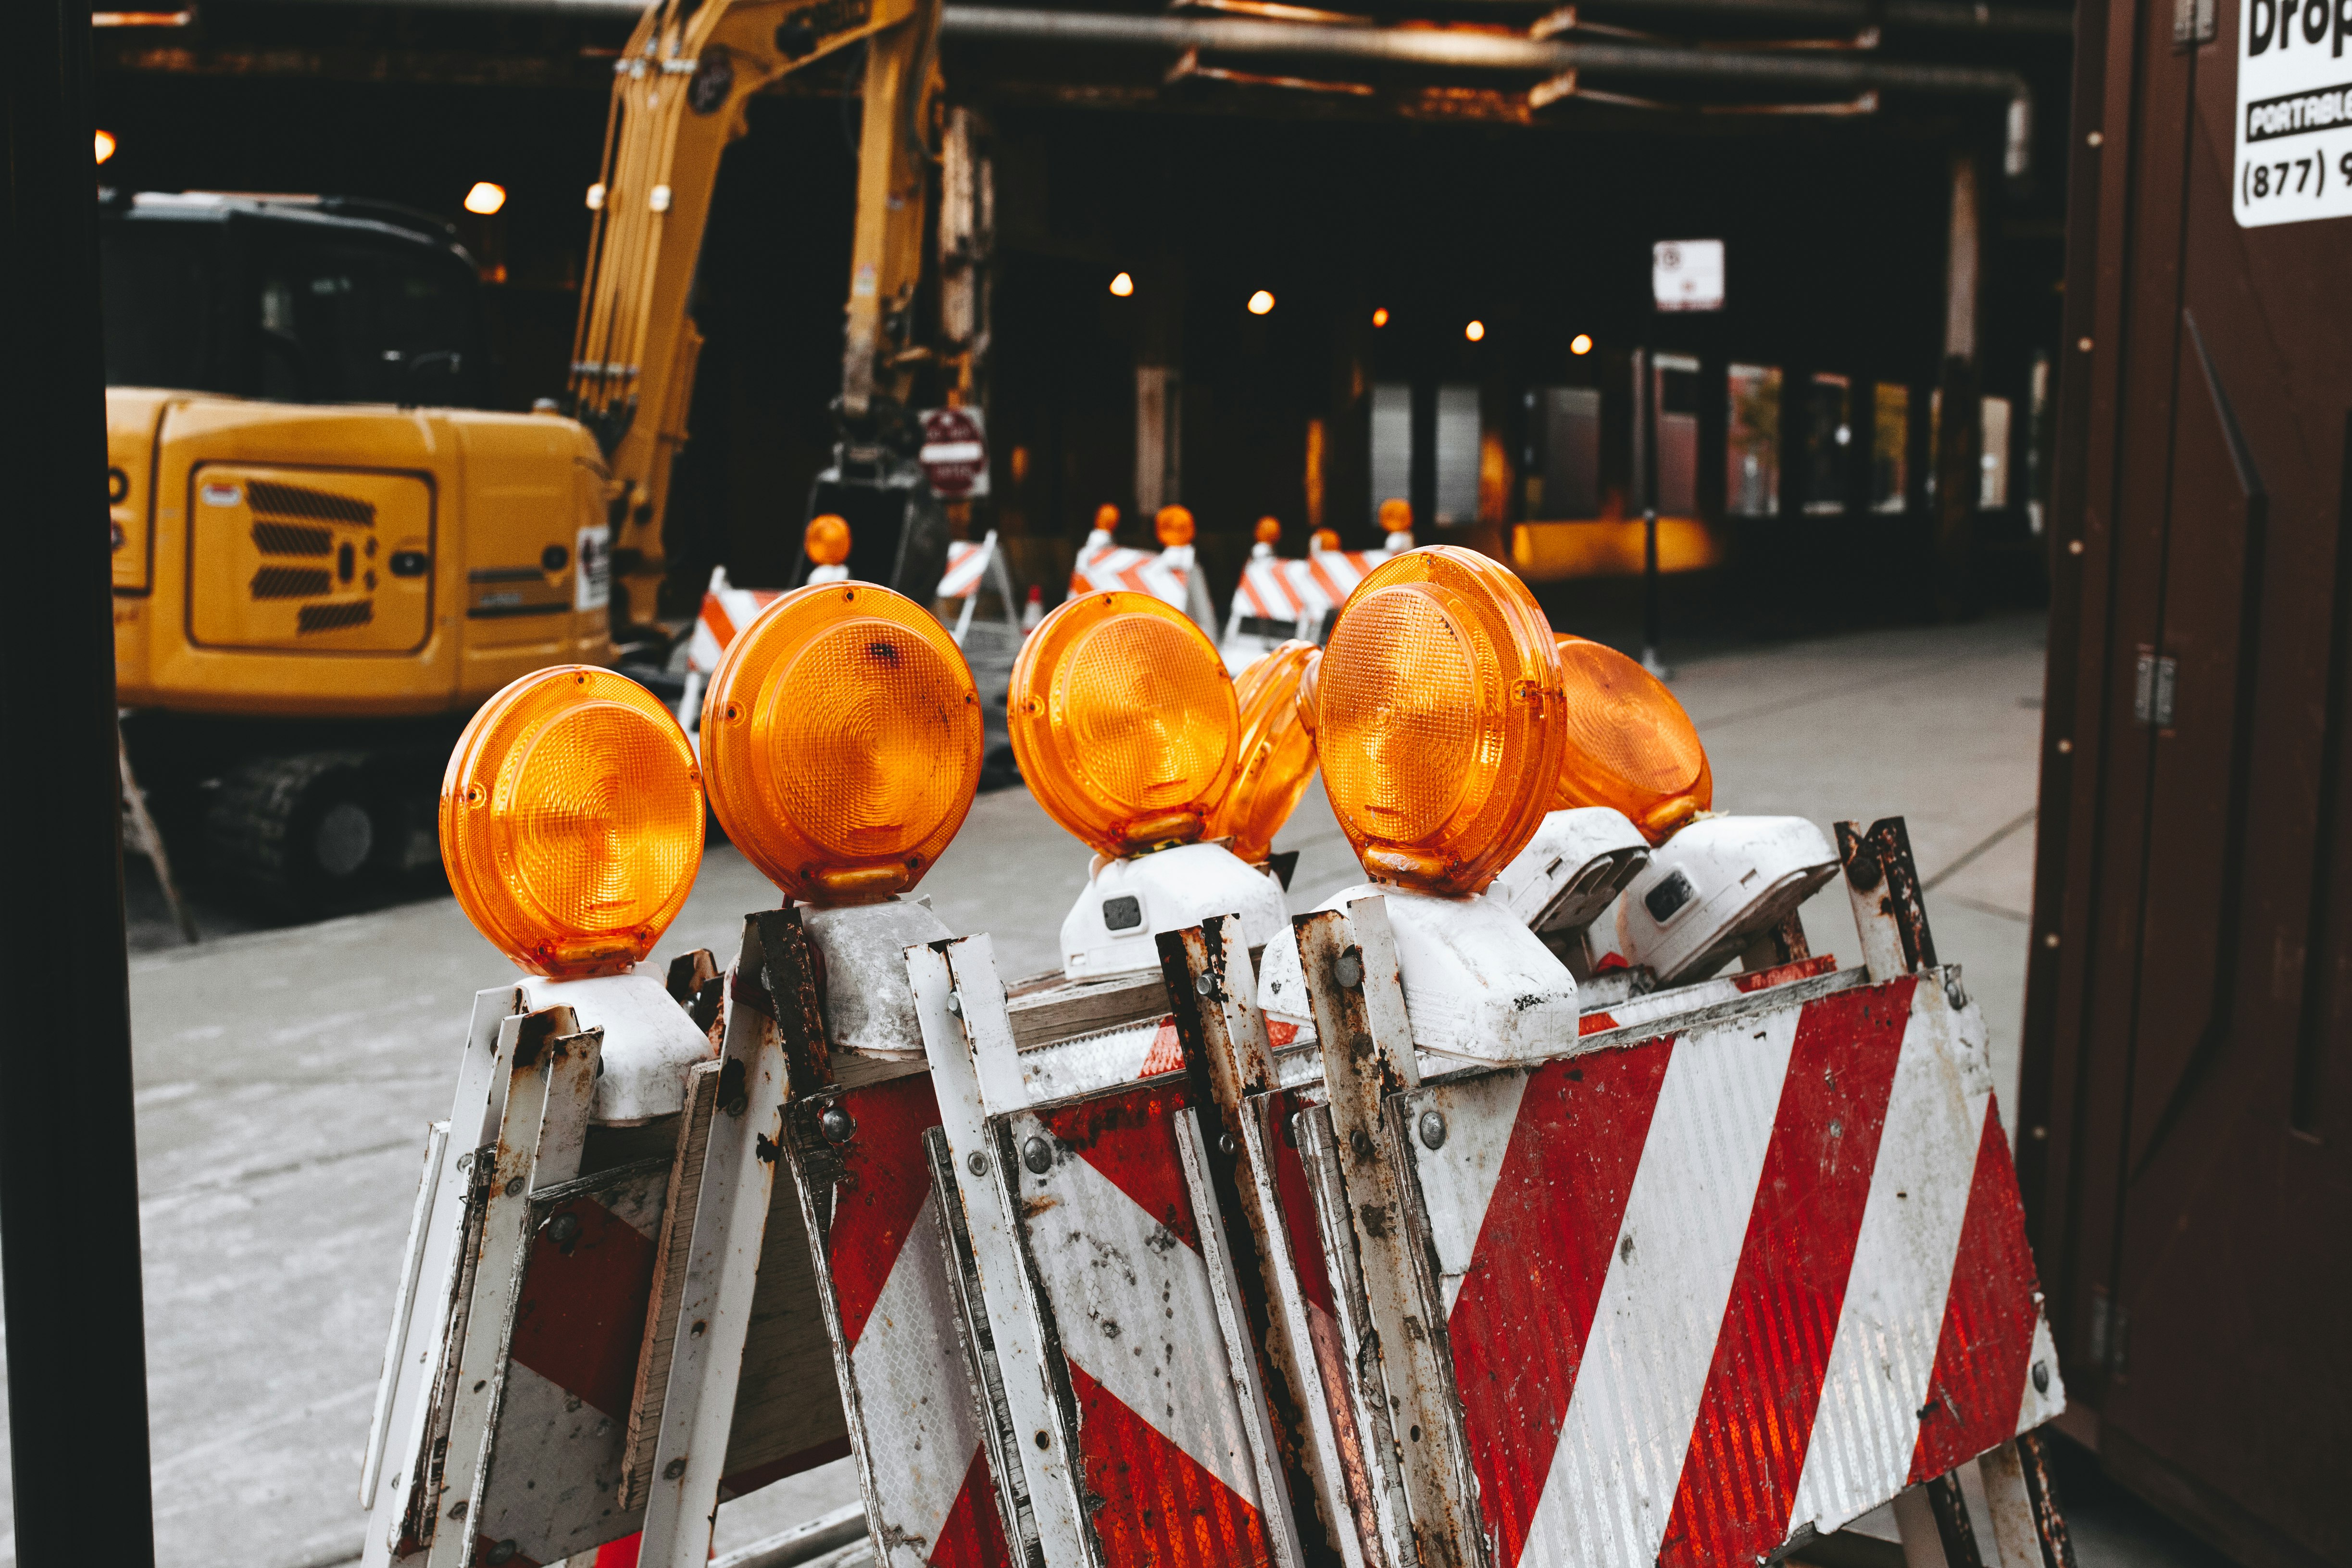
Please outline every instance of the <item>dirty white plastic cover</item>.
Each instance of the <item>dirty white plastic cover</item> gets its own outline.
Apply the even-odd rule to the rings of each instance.
[[[1802,817],[1725,816],[1696,819],[1653,852],[1649,867],[1634,878],[1613,905],[1587,927],[1586,948],[1592,970],[1646,965],[1669,987],[1704,978],[1732,958],[1754,937],[1784,919],[1837,870],[1837,858],[1822,829]]]
[[[1254,949],[1287,937],[1287,909],[1280,885],[1269,874],[1249,866],[1219,843],[1188,845],[1104,863],[1094,874],[1064,921],[1061,934],[1066,975],[1074,980],[1159,968],[1156,933],[1186,929],[1213,915],[1240,915],[1247,944]]]
[[[592,1104],[591,1121],[600,1125],[631,1125],[682,1110],[685,1068],[716,1056],[718,1048],[655,976],[641,971],[570,981],[526,975],[518,985],[529,1011],[562,1005],[572,1006],[582,1029],[603,1027],[602,1067]]]
[[[1385,885],[1360,884],[1336,893],[1318,906],[1318,911],[1339,910],[1366,898],[1385,898],[1414,1045],[1422,1050],[1486,1061],[1518,1061],[1555,1051],[1578,1037],[1579,1001],[1575,978],[1510,909],[1486,896],[1446,898]],[[1263,963],[1258,1001],[1262,1012],[1291,1022],[1311,1020],[1296,940],[1286,932],[1283,941],[1268,944]]]

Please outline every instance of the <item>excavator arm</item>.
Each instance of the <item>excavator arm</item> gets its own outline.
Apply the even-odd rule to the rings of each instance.
[[[616,67],[600,182],[590,189],[591,255],[571,369],[570,411],[597,437],[618,488],[613,516],[614,576],[631,624],[651,623],[666,568],[661,540],[673,458],[683,444],[701,340],[687,308],[722,152],[748,130],[748,100],[782,75],[862,41],[867,42],[859,174],[840,412],[846,430],[866,426],[877,407],[902,405],[910,378],[913,302],[919,277],[929,155],[923,140],[936,88],[939,0],[659,0],[639,23]]]

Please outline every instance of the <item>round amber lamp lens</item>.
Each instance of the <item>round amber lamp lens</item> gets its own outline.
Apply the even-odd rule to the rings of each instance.
[[[1691,720],[1666,687],[1635,660],[1601,644],[1563,634],[1557,638],[1564,687],[1563,709],[1566,736],[1551,807],[1608,806],[1622,812],[1655,845],[1696,815],[1712,807],[1711,764]]]
[[[1309,643],[1290,639],[1249,666],[1234,681],[1241,725],[1238,771],[1231,790],[1210,819],[1205,837],[1231,838],[1233,852],[1249,863],[1262,863],[1270,852],[1274,837],[1297,806],[1316,770],[1313,730],[1303,721],[1299,698],[1304,676],[1318,652]]]
[[[561,666],[521,678],[493,697],[468,724],[450,759],[438,804],[443,859],[462,910],[488,940],[526,970],[562,978],[616,973],[643,958],[680,910],[698,868],[703,847],[704,795],[692,748],[667,708],[638,683],[607,669]]]
[[[1146,594],[1117,592],[1085,595],[1056,607],[1027,639],[1011,674],[1007,712],[1015,756],[1039,803],[1069,832],[1105,855],[1116,857],[1202,837],[1207,816],[1227,792],[1236,761],[1239,717],[1234,694],[1213,644],[1180,611]]]
[[[846,521],[836,514],[824,514],[811,521],[804,532],[804,548],[812,563],[820,566],[841,565],[847,560],[851,547],[851,532]]]
[[[1345,605],[1313,679],[1317,742],[1328,795],[1365,869],[1375,878],[1445,895],[1478,892],[1523,847],[1548,808],[1561,743],[1559,669],[1551,635],[1525,584],[1493,560],[1456,547],[1434,546],[1396,555],[1368,574]]]
[[[1188,508],[1171,505],[1160,510],[1155,520],[1156,537],[1163,548],[1176,548],[1193,543],[1195,532],[1195,521]]]
[[[1260,518],[1255,526],[1255,542],[1270,545],[1278,544],[1282,534],[1282,525],[1278,518],[1269,515]]]
[[[929,612],[901,595],[869,583],[813,584],[779,598],[731,644],[711,678],[704,709],[703,736],[712,806],[731,840],[788,896],[824,906],[877,901],[914,887],[960,828],[976,792],[982,751],[982,721],[974,680],[959,648]]]

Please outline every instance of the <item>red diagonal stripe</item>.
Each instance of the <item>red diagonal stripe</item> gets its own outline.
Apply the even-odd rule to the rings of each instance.
[[[735,628],[716,595],[706,595],[700,613],[700,620],[710,631],[722,650],[730,645],[735,634]]]
[[[572,1214],[581,1224],[568,1251],[556,1244],[543,1225],[532,1239],[523,1295],[519,1304],[510,1345],[511,1357],[607,1415],[625,1419],[630,1407],[656,1255],[656,1242],[592,1198],[581,1196],[553,1211]]]
[[[1267,1133],[1277,1200],[1301,1293],[1307,1302],[1336,1319],[1336,1307],[1322,1249],[1316,1206],[1291,1123],[1301,1104],[1296,1090],[1282,1090],[1270,1097]]]
[[[1272,578],[1280,590],[1288,607],[1286,618],[1296,619],[1304,608],[1304,601],[1291,579],[1291,570],[1304,563],[1277,563]]]
[[[1011,1560],[992,1492],[992,1479],[984,1447],[975,1449],[971,1464],[950,1511],[925,1559],[935,1568],[1009,1568]]]
[[[1691,1566],[1751,1561],[1781,1542],[1801,1472],[1868,1194],[1916,983],[1907,977],[1890,987],[1814,1001],[1801,1012],[1748,1225],[1658,1563]]]
[[[1074,1363],[1067,1365],[1079,1415],[1079,1448],[1093,1528],[1103,1548],[1103,1560],[1116,1568],[1248,1568],[1271,1562],[1270,1547],[1256,1510],[1143,1420]]]
[[[1497,1181],[1480,1226],[1472,1267],[1449,1318],[1449,1339],[1484,1511],[1502,1568],[1517,1565],[1544,1485],[1674,1043],[1659,1039],[1635,1047],[1548,1063],[1530,1073]]]
[[[1158,1222],[1197,1252],[1199,1242],[1173,1128],[1173,1118],[1189,1104],[1182,1084],[1163,1078],[1122,1092],[1071,1102],[1043,1113],[1041,1119],[1055,1138],[1072,1149]]]
[[[1987,1099],[1969,1203],[1954,1262],[1939,1342],[1909,1477],[1913,1482],[1929,1479],[2014,1435],[2038,1317],[2036,1281],[2012,1161],[1993,1100]]]
[[[921,1140],[924,1129],[940,1124],[935,1097],[928,1074],[917,1074],[844,1094],[836,1103],[855,1122],[855,1134],[837,1152],[846,1179],[835,1184],[833,1218],[825,1242],[845,1344],[855,1347],[931,1187]]]
[[[1343,605],[1349,595],[1348,590],[1340,586],[1328,574],[1319,559],[1310,557],[1306,563],[1307,572],[1326,593],[1329,605],[1336,606]]]

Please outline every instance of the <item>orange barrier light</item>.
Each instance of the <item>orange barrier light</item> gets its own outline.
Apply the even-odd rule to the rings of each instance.
[[[1094,521],[1095,530],[1105,532],[1116,532],[1120,520],[1119,509],[1113,503],[1104,503],[1098,506]]]
[[[1254,536],[1256,542],[1270,545],[1279,544],[1282,532],[1282,524],[1277,517],[1267,515],[1260,518],[1255,525]]]
[[[1340,537],[1336,530],[1325,528],[1315,531],[1311,542],[1311,552],[1336,552],[1341,549]]]
[[[1163,549],[1177,548],[1193,543],[1195,532],[1194,518],[1189,510],[1180,505],[1171,505],[1160,508],[1155,518],[1155,534]]]
[[[1552,635],[1528,588],[1497,562],[1459,546],[1431,546],[1393,556],[1364,577],[1342,610],[1315,678],[1318,745],[1326,787],[1340,824],[1370,877],[1433,893],[1460,895],[1479,892],[1526,844],[1549,807],[1565,732],[1560,721],[1561,674]]]
[[[1319,654],[1311,644],[1295,639],[1284,642],[1244,670],[1234,682],[1241,728],[1238,770],[1230,792],[1210,817],[1204,837],[1231,837],[1233,853],[1247,863],[1265,862],[1275,837],[1297,805],[1316,769],[1314,731],[1301,717],[1300,694],[1304,677]]]
[[[606,668],[566,665],[541,670],[509,684],[478,711],[453,750],[438,801],[438,829],[443,859],[459,906],[487,939],[527,971],[562,979],[619,973],[644,957],[681,908],[699,866],[704,838],[704,791],[692,748],[667,709],[642,685]]]
[[[1012,670],[1007,700],[1011,739],[1022,772],[1044,809],[1074,836],[1112,858],[1202,837],[1207,819],[1231,784],[1238,752],[1239,718],[1235,694],[1213,643],[1181,612],[1149,595],[1122,591],[1083,595],[1053,610],[1028,638]]]
[[[961,651],[934,616],[909,599],[874,584],[836,582],[806,586],[779,598],[731,643],[710,679],[701,729],[712,807],[731,840],[789,897],[823,907],[876,902],[914,888],[961,827],[976,793],[984,742],[976,685]]]
[[[1561,634],[1557,642],[1563,679],[1564,745],[1550,808],[1608,806],[1622,812],[1654,846],[1662,842],[1684,823],[1712,806],[1712,769],[1694,724],[1669,689],[1638,662],[1604,645]]]
[[[821,514],[810,521],[804,532],[804,549],[812,563],[818,566],[836,566],[847,562],[851,547],[851,531],[846,521],[837,514]]]
[[[1411,502],[1402,498],[1389,498],[1381,503],[1378,512],[1379,525],[1385,533],[1410,532],[1413,527]]]

